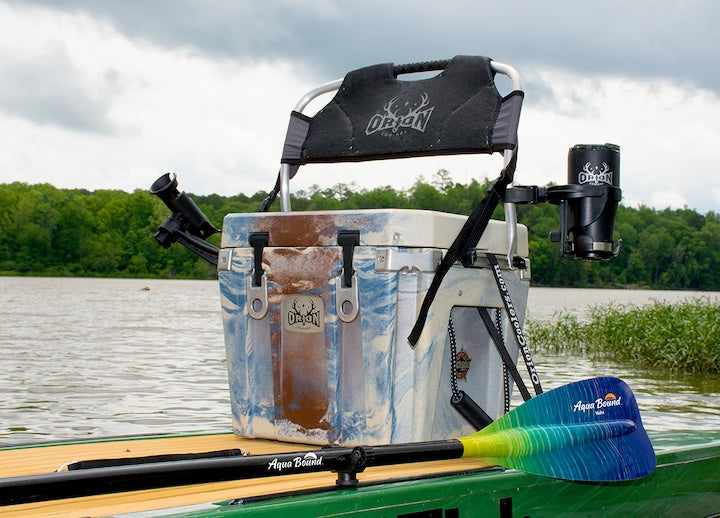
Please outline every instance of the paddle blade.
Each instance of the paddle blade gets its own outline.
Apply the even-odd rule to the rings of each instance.
[[[576,382],[539,395],[506,414],[476,434],[460,439],[464,448],[463,456],[480,458],[530,473],[557,478],[581,481],[621,481],[644,477],[655,469],[655,455],[649,439],[643,427],[634,394],[623,380],[610,377],[600,377]]]

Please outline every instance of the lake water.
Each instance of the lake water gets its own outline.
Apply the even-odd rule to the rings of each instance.
[[[223,335],[217,282],[211,281],[186,281],[125,279],[32,278],[0,277],[0,445],[138,434],[227,430],[231,427]],[[636,393],[647,429],[656,435],[672,430],[720,431],[720,377],[690,378],[658,373],[649,365],[621,365],[565,356],[536,356],[536,363],[546,389],[587,377],[610,374],[625,379]],[[719,301],[720,293],[531,288],[528,308],[530,318],[547,319],[562,308],[583,314],[594,304],[643,304],[657,300],[672,302],[703,295]]]

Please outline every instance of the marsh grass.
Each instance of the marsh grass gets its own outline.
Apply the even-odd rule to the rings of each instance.
[[[528,321],[526,328],[528,339],[535,349],[555,354],[566,352],[586,356],[592,359],[607,359],[631,362],[643,367],[655,367],[692,374],[720,374],[720,305],[705,298],[687,300],[674,304],[657,302],[643,307],[633,305],[623,306],[603,305],[592,308],[588,320],[582,320],[569,313],[560,313],[554,321]]]

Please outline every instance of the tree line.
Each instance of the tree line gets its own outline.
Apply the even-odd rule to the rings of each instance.
[[[159,199],[142,190],[131,193],[115,190],[58,189],[48,184],[16,183],[0,184],[0,274],[17,275],[148,277],[211,279],[217,276],[214,267],[177,244],[165,250],[152,238],[158,226],[168,215],[168,210]],[[559,258],[558,244],[549,242],[549,232],[559,228],[558,207],[553,205],[541,204],[530,206],[518,206],[518,220],[528,226],[533,285],[575,287],[623,287],[720,291],[720,277],[715,271],[720,263],[720,215],[714,212],[702,214],[690,209],[658,210],[647,207],[633,208],[619,205],[614,238],[624,240],[620,255],[612,260],[587,262]],[[364,189],[352,184],[338,184],[329,188],[314,187],[293,194],[293,210],[323,210],[381,208],[429,209],[468,215],[487,192],[488,182],[455,183],[446,170],[439,170],[429,182],[421,177],[408,190],[397,190],[391,187]],[[225,213],[256,212],[267,193],[259,192],[251,196],[191,195],[215,226],[220,227]],[[500,206],[493,217],[503,219]],[[219,246],[219,234],[209,240]]]

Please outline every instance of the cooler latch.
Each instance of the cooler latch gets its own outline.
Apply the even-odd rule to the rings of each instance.
[[[250,245],[253,249],[254,260],[254,264],[252,276],[248,276],[246,280],[246,285],[248,312],[251,317],[255,319],[263,319],[267,313],[268,307],[267,278],[262,267],[262,260],[263,250],[269,243],[269,232],[250,233],[248,240]]]
[[[354,250],[355,246],[359,245],[359,231],[340,231],[338,234],[338,245],[342,247],[343,270],[342,271],[342,287],[351,287],[354,271],[352,266]]]
[[[336,279],[336,309],[338,317],[342,322],[351,322],[357,317],[359,310],[358,288],[357,275],[352,266],[353,262],[354,247],[359,245],[360,241],[359,235],[359,231],[340,231],[338,234],[338,244],[342,249],[342,268],[340,277]]]
[[[262,266],[262,259],[263,249],[269,244],[269,232],[259,232],[257,233],[250,233],[248,240],[250,245],[253,249],[254,255],[253,286],[257,287],[261,285],[261,280],[264,272]]]

